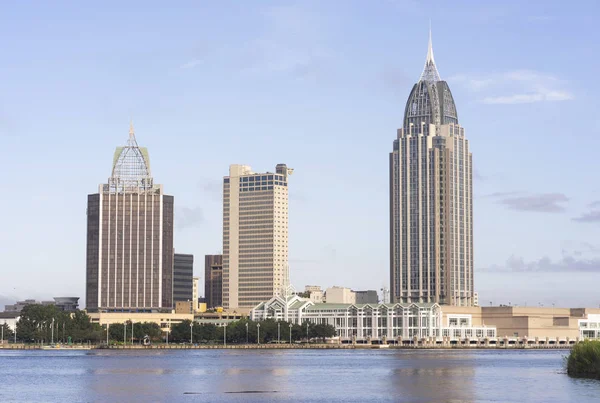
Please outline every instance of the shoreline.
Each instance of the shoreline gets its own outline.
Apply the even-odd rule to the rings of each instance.
[[[262,345],[251,344],[247,345],[243,344],[227,345],[191,345],[163,344],[146,346],[140,345],[113,345],[111,346],[99,345],[88,346],[84,345],[68,346],[55,348],[55,347],[35,345],[22,345],[0,345],[0,351],[4,350],[19,351],[27,350],[44,351],[54,351],[109,350],[113,351],[148,350],[210,350],[214,349],[227,350],[238,350],[242,349],[263,350],[318,350],[322,349],[335,350],[496,350],[500,351],[505,350],[569,350],[574,346],[570,345],[520,345],[498,346],[472,345],[441,345],[437,346],[427,345],[395,345],[341,344],[312,344],[308,345],[304,344],[297,345],[281,344],[260,344]]]

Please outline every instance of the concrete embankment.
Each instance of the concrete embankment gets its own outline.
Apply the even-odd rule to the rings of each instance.
[[[61,351],[84,350],[98,349],[121,350],[194,350],[217,349],[229,349],[233,350],[242,349],[329,349],[359,350],[372,349],[391,350],[417,349],[440,350],[537,350],[560,349],[567,350],[572,348],[572,345],[508,345],[504,346],[466,345],[392,345],[346,344],[265,344],[258,345],[254,344],[244,345],[201,344],[203,345],[157,344],[148,346],[138,345],[93,345],[61,346],[57,348],[48,346],[42,346],[38,344],[5,344],[0,346],[0,350],[44,350]]]

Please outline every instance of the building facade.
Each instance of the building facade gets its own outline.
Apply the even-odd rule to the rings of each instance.
[[[173,283],[173,301],[174,303],[186,301],[192,303],[192,307],[197,306],[197,300],[194,304],[193,293],[193,254],[186,254],[174,253],[174,260]]]
[[[268,319],[289,321],[296,324],[303,324],[307,322],[315,324],[325,324],[333,326],[341,342],[365,341],[386,343],[399,340],[420,340],[427,339],[431,341],[479,339],[489,339],[498,337],[495,326],[482,324],[480,318],[468,313],[445,314],[444,307],[436,303],[354,304],[334,304],[328,303],[316,304],[308,299],[294,296],[277,296],[255,307],[250,314],[252,320],[257,321]]]
[[[434,59],[430,35],[428,52],[424,70],[419,80],[413,87],[405,107],[403,127],[399,129],[389,157],[390,177],[390,285],[392,302],[413,303],[435,303],[462,306],[473,306],[473,208],[472,185],[472,158],[463,127],[459,125],[456,106],[447,83],[440,78]]]
[[[248,310],[260,303],[285,290],[289,283],[288,262],[288,176],[294,171],[283,164],[278,164],[274,173],[254,173],[248,165],[230,165],[230,175],[224,178],[223,191],[223,308],[227,310]]]
[[[378,294],[376,290],[367,290],[363,291],[354,291],[355,295],[355,302],[358,304],[378,304],[379,302],[379,298]]]
[[[325,300],[327,303],[350,304],[356,303],[356,296],[355,292],[350,289],[345,287],[334,286],[332,287],[328,287],[325,292]]]
[[[223,306],[222,290],[223,284],[223,255],[205,255],[205,298],[206,304],[209,309]]]
[[[153,311],[173,308],[173,196],[165,195],[162,186],[155,184],[151,175],[149,156],[146,149],[138,146],[132,125],[127,145],[116,149],[114,154],[112,172],[107,184],[100,184],[98,193],[88,195],[87,218],[86,296],[86,307],[88,311]]]
[[[199,293],[200,281],[200,277],[194,275],[193,280],[193,294],[192,298],[194,305],[194,312],[197,312],[199,308],[200,298]]]

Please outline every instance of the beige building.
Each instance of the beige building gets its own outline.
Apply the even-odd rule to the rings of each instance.
[[[149,322],[150,323],[157,323],[165,331],[175,324],[181,323],[185,320],[194,320],[194,314],[160,313],[150,313],[106,312],[88,312],[92,323],[97,323],[101,325],[120,323],[121,324],[128,322],[139,323]]]
[[[198,312],[199,308],[199,293],[200,281],[200,277],[194,275],[193,280],[193,297],[192,301],[193,301],[194,312]]]
[[[462,306],[473,306],[473,208],[472,185],[472,158],[464,129],[459,123],[456,106],[448,84],[441,79],[436,67],[430,38],[425,67],[418,82],[414,85],[405,107],[403,127],[398,129],[389,161],[390,172],[390,280],[391,302],[410,303],[435,303]]]
[[[545,339],[574,340],[587,337],[592,338],[600,337],[600,309],[590,308],[524,307],[511,306],[491,307],[471,307],[443,306],[443,326],[453,327],[470,326],[494,326],[497,330],[497,337],[502,338],[507,337],[512,338]]]
[[[352,304],[356,303],[356,296],[355,292],[350,289],[345,287],[334,286],[326,289],[325,295],[325,299],[328,304],[333,304],[331,303],[340,304]]]
[[[274,173],[254,173],[248,165],[230,165],[230,175],[224,178],[223,193],[223,309],[230,311],[248,311],[261,302],[281,293],[289,284],[288,259],[288,176],[294,171],[283,164],[278,164]]]

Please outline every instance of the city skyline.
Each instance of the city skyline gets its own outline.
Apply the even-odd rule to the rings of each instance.
[[[107,155],[121,140],[131,117],[144,144],[152,150],[156,179],[178,198],[175,214],[175,248],[200,257],[221,252],[221,174],[230,163],[249,163],[259,172],[268,170],[274,161],[285,161],[299,171],[290,194],[290,268],[292,284],[340,285],[375,290],[389,283],[387,156],[391,131],[401,126],[403,107],[421,63],[427,40],[427,20],[432,19],[437,61],[460,109],[461,122],[466,122],[474,156],[475,288],[483,305],[494,303],[597,306],[594,285],[600,278],[600,246],[596,241],[600,194],[595,184],[593,165],[600,124],[594,114],[597,82],[589,79],[597,67],[598,45],[588,33],[599,6],[590,2],[575,10],[557,2],[543,7],[512,2],[494,6],[457,4],[451,8],[441,3],[435,10],[411,2],[383,3],[366,8],[358,3],[306,4],[198,7],[190,3],[158,15],[157,8],[125,5],[99,15],[93,5],[79,7],[2,5],[1,37],[21,34],[6,43],[0,94],[0,170],[9,172],[4,189],[15,197],[3,200],[2,209],[9,212],[1,237],[5,267],[0,292],[0,305],[26,298],[48,299],[53,295],[84,295],[85,243],[84,197],[106,176]],[[153,30],[165,17],[178,17],[159,34]],[[25,183],[36,190],[30,197],[23,195]],[[27,159],[14,151],[27,147]],[[57,228],[50,237],[42,228]],[[194,273],[204,275],[198,263]],[[107,21],[115,28],[105,31]],[[573,60],[587,59],[575,66]]]

